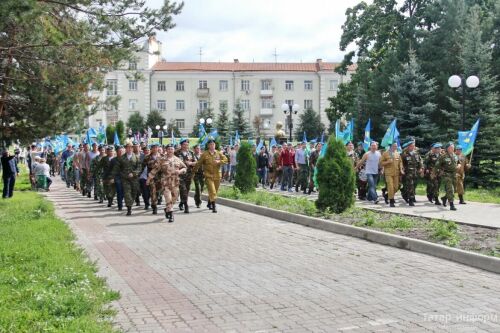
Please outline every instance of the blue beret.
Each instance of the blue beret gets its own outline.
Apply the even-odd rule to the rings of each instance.
[[[159,145],[159,143],[155,143],[157,142],[153,143],[150,145],[151,148],[156,147],[160,146]]]
[[[186,142],[190,143],[189,142],[189,139],[185,138],[180,140],[180,144],[182,144]]]
[[[447,148],[454,145],[454,143],[452,142],[448,142],[445,146],[445,148]]]
[[[441,148],[442,146],[442,144],[440,143],[435,143],[430,147],[433,148]]]
[[[461,145],[458,145],[454,147],[456,148],[454,149],[458,150],[462,150],[463,149]]]
[[[211,143],[215,143],[215,140],[213,139],[208,139],[207,144]]]

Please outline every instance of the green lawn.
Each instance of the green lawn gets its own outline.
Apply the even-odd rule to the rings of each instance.
[[[465,201],[500,204],[500,188],[492,189],[482,189],[466,188],[464,197]],[[416,191],[418,195],[426,195],[426,184],[419,184]],[[442,186],[440,193],[444,196],[444,189]]]
[[[119,298],[119,294],[108,289],[104,280],[96,276],[96,266],[88,261],[87,257],[74,243],[74,236],[66,224],[55,216],[53,205],[37,193],[29,191],[16,191],[13,198],[0,200],[0,332],[114,332],[110,320],[115,312],[108,307],[111,301]],[[26,173],[18,179],[19,188],[24,189],[28,183]]]

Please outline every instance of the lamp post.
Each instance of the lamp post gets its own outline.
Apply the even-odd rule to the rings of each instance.
[[[462,96],[461,100],[462,104],[462,127],[463,132],[465,129],[465,101],[466,87],[471,88],[475,88],[479,86],[480,81],[478,77],[474,75],[470,76],[466,79],[464,84],[464,77],[457,75],[451,75],[448,80],[448,85],[452,88],[458,88],[462,85]]]
[[[200,124],[206,124],[206,129],[207,133],[210,133],[211,125],[213,121],[210,117],[206,119],[202,118],[199,119]]]
[[[289,142],[292,142],[292,137],[293,123],[292,114],[297,114],[298,111],[300,107],[297,103],[292,105],[287,103],[283,103],[281,107],[284,114],[288,116],[289,138]]]

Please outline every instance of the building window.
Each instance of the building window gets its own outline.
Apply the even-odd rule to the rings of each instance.
[[[136,99],[129,99],[129,109],[130,111],[134,111],[138,109],[137,108],[138,100]]]
[[[166,86],[165,81],[158,81],[157,84],[157,90],[160,91],[166,91]]]
[[[285,90],[289,90],[290,91],[294,90],[294,81],[292,80],[286,80],[285,83]]]
[[[220,111],[225,110],[229,109],[228,108],[228,101],[226,100],[220,100],[219,103],[219,109]]]
[[[291,106],[289,105],[293,106],[294,102],[294,100],[285,100],[285,104],[289,104],[287,105]]]
[[[250,81],[248,80],[242,80],[241,83],[241,91],[249,91],[250,89]]]
[[[304,100],[304,110],[312,109],[313,107],[313,101],[309,99],[305,99],[307,100]]]
[[[304,83],[304,90],[307,91],[312,91],[313,89],[313,81],[311,80],[305,80]]]
[[[177,128],[180,129],[184,129],[185,127],[185,120],[183,119],[176,119],[175,122]]]
[[[271,109],[273,108],[273,104],[272,97],[262,97],[261,104],[262,108],[265,109]]]
[[[184,111],[185,109],[185,101],[183,100],[176,100],[176,110],[180,111]]]
[[[166,101],[164,100],[157,100],[157,109],[161,111],[165,111],[166,109]]]
[[[222,91],[228,91],[228,81],[226,80],[220,80],[219,83],[219,90]]]
[[[132,91],[137,91],[137,80],[129,80],[129,90]]]
[[[107,81],[106,79],[107,92],[107,96],[116,96],[117,94],[117,80],[115,79],[108,79]]]
[[[184,91],[184,81],[176,81],[176,91]]]
[[[240,100],[240,105],[242,109],[242,110],[247,111],[251,110],[250,109],[250,100],[246,100],[247,99],[243,100]]]
[[[208,108],[208,101],[206,100],[199,100],[199,107],[198,111],[201,112],[206,111]]]
[[[271,80],[261,80],[261,90],[269,90],[273,89],[271,87]]]
[[[137,70],[137,63],[132,61],[130,63],[129,61],[128,69],[131,70]]]
[[[204,89],[208,88],[208,85],[206,80],[199,80],[199,89]]]
[[[329,90],[334,91],[338,89],[338,80],[331,80],[328,82],[330,82],[329,86]]]

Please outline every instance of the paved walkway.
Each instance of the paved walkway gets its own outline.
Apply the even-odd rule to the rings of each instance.
[[[417,202],[414,207],[409,207],[397,193],[396,198],[396,207],[392,208],[385,204],[384,200],[379,191],[380,201],[377,205],[370,202],[357,200],[356,205],[360,207],[389,212],[393,212],[428,218],[442,219],[472,225],[476,225],[496,228],[500,228],[500,204],[469,202],[465,205],[456,204],[457,211],[450,211],[448,206],[437,206],[429,202],[425,196],[417,196]],[[285,192],[275,188],[272,190],[266,189],[273,193],[277,193],[288,196],[294,196],[307,197],[313,200],[317,200],[317,192],[305,196],[301,191],[297,192]],[[227,183],[225,185],[231,185]]]
[[[120,291],[122,297],[115,305],[119,312],[116,321],[116,326],[128,332],[376,332],[500,332],[500,276],[495,274],[425,255],[393,248],[256,215],[221,206],[217,215],[195,207],[192,214],[187,215],[176,212],[176,222],[168,225],[161,215],[154,216],[134,206],[132,218],[63,187],[57,180],[47,197],[55,203],[57,213],[67,221],[77,236],[78,242],[99,265],[99,274],[106,277],[111,288]]]

